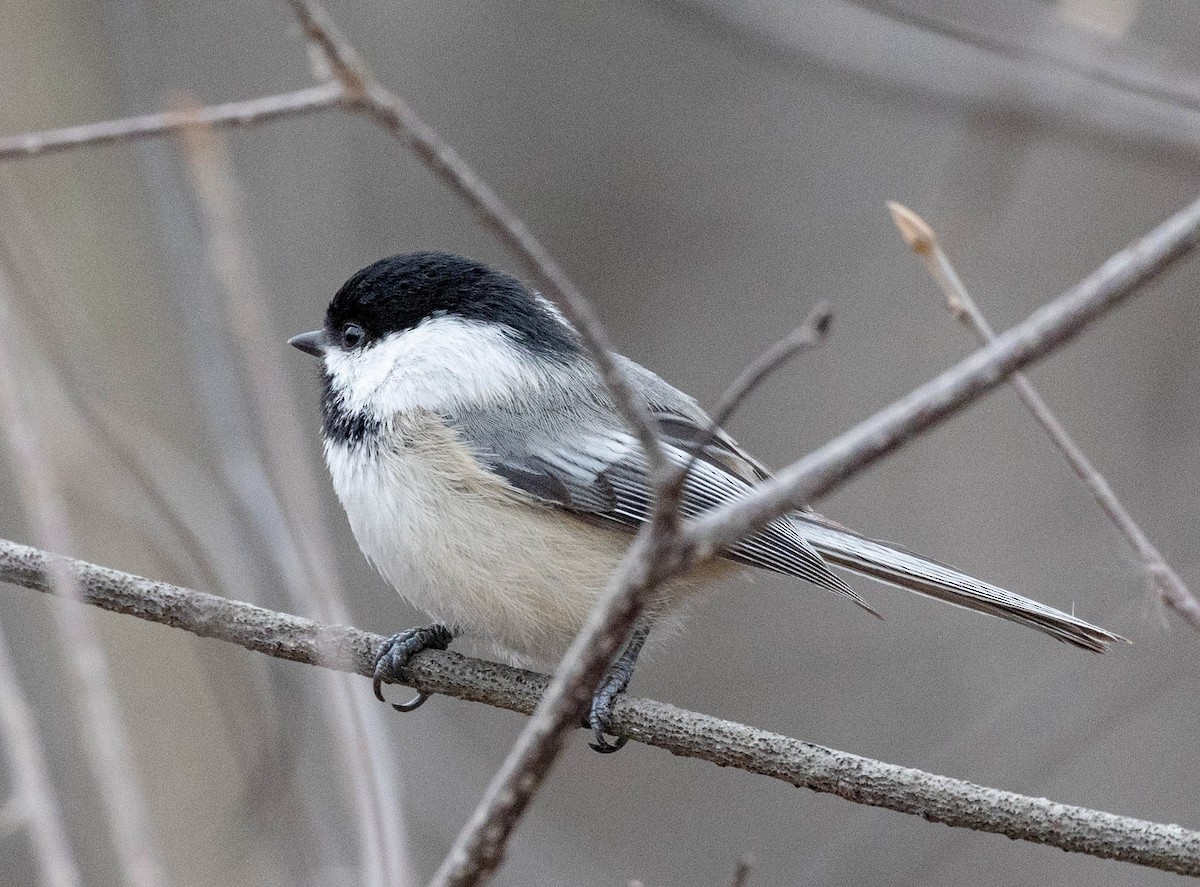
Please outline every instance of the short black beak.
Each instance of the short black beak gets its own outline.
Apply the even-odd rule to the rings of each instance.
[[[314,356],[322,357],[326,350],[326,338],[324,330],[319,330],[296,335],[288,340],[288,344]]]

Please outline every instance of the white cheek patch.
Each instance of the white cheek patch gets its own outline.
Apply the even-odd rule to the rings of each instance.
[[[329,350],[324,358],[334,391],[340,395],[343,409],[384,419],[397,413],[417,409],[438,411],[497,403],[514,392],[540,387],[544,377],[532,357],[524,358],[502,327],[442,315],[424,321],[412,329],[394,333],[360,351]]]

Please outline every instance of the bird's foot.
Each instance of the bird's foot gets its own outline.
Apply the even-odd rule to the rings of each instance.
[[[382,692],[382,683],[399,681],[401,671],[416,654],[427,649],[445,650],[457,634],[445,625],[437,624],[412,628],[393,635],[382,644],[376,656],[373,678],[374,693],[380,701],[386,702]],[[397,711],[410,712],[421,706],[428,697],[419,691],[416,696],[406,703],[390,703]]]
[[[605,736],[611,731],[612,710],[618,696],[624,693],[632,677],[632,668],[624,668],[622,662],[618,662],[608,673],[593,697],[587,719],[587,725],[591,728],[595,741],[588,744],[598,753],[609,754],[619,751],[628,742],[628,737],[618,736],[615,743],[610,743]]]

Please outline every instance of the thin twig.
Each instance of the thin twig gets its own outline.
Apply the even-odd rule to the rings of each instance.
[[[6,639],[0,630],[0,729],[8,756],[13,808],[28,826],[34,859],[45,887],[80,887],[81,879],[65,829],[62,815],[34,720],[18,678]]]
[[[1157,590],[1160,600],[1182,617],[1192,628],[1200,630],[1200,604],[1120,501],[1105,478],[1080,449],[1024,373],[1015,372],[1008,380],[1023,402],[1104,512],[1140,558],[1150,582]],[[995,341],[996,334],[962,282],[938,241],[935,231],[918,215],[906,207],[894,202],[888,204],[892,217],[908,245],[916,253],[945,295],[950,312],[985,344]]]
[[[752,361],[726,389],[712,415],[712,420],[706,434],[710,440],[712,435],[732,417],[748,396],[752,394],[766,378],[799,354],[821,345],[829,334],[833,318],[833,308],[828,302],[819,302],[813,307],[803,323],[786,337],[777,342]]]
[[[801,353],[821,345],[828,336],[833,317],[832,307],[825,301],[814,306],[809,315],[801,325],[755,358],[727,388],[720,398],[707,426],[696,442],[692,445],[688,461],[676,471],[659,495],[669,501],[677,501],[681,495],[688,476],[717,433],[764,380],[789,361]]]
[[[684,756],[744,770],[856,802],[916,815],[930,820],[1193,876],[1200,877],[1200,832],[1015,794],[823,747],[643,698],[621,697],[614,708],[614,733]],[[347,626],[331,625],[57,556],[6,540],[0,540],[0,581],[49,592],[51,562],[61,563],[83,590],[87,603],[290,661],[331,668],[367,677],[373,673],[375,652],[384,638]],[[437,693],[529,714],[548,687],[545,676],[448,652],[430,650],[419,655],[405,668],[404,681],[425,693]]]
[[[148,114],[53,130],[0,137],[0,161],[24,159],[83,147],[123,142],[169,134],[187,126],[197,125],[228,126],[251,126],[279,119],[336,107],[343,100],[343,87],[338,82],[327,82],[291,92],[252,99],[207,106],[194,111]]]
[[[71,609],[56,607],[50,609],[57,626],[81,724],[85,753],[105,804],[111,834],[126,884],[135,887],[155,887],[165,880],[152,843],[148,818],[106,658],[92,615],[86,608]],[[0,420],[14,464],[18,490],[36,535],[58,550],[71,550],[67,519],[44,450],[22,408],[17,388],[6,279],[0,274]],[[64,568],[55,568],[47,581],[56,594],[68,599],[82,596],[77,579]]]
[[[710,558],[769,521],[806,505],[937,424],[949,418],[1007,379],[1012,374],[1060,347],[1137,292],[1180,259],[1192,252],[1200,241],[1200,199],[1109,259],[1088,277],[966,359],[758,486],[752,495],[701,516],[690,529],[689,540],[695,549],[687,558],[691,563]]]
[[[282,365],[282,348],[263,348],[263,343],[282,343],[268,312],[260,275],[250,249],[251,239],[242,218],[238,189],[221,139],[213,127],[197,125],[181,130],[184,154],[204,222],[209,258],[221,287],[230,336],[252,384],[243,386],[253,401],[251,408],[236,411],[243,416],[253,415],[261,425],[259,439],[267,464],[263,464],[256,448],[241,448],[240,465],[257,476],[252,491],[233,492],[237,498],[252,494],[258,505],[248,507],[267,542],[292,603],[326,620],[349,621],[344,591],[332,566],[336,561],[317,499],[317,480],[301,444],[303,430]],[[321,707],[353,798],[361,869],[375,884],[401,885],[413,882],[398,786],[388,759],[381,709],[367,697],[354,692],[342,675],[330,674],[325,689],[330,705]],[[246,487],[228,476],[229,487]]]

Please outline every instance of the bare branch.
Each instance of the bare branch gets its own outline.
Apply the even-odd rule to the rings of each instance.
[[[1163,602],[1183,618],[1192,628],[1200,630],[1200,604],[1120,501],[1104,477],[1093,465],[1072,438],[1024,373],[1014,372],[1008,380],[1040,426],[1044,429],[1078,478],[1091,493],[1102,510],[1127,540],[1143,563],[1147,576]],[[995,332],[965,287],[939,243],[934,230],[912,210],[895,202],[887,204],[891,214],[907,243],[919,257],[946,297],[949,311],[985,344],[995,341]]]
[[[1200,201],[1195,202],[1113,257],[1084,280],[964,360],[757,487],[751,495],[731,505],[711,511],[695,521],[687,540],[695,547],[686,560],[694,562],[710,558],[770,520],[807,504],[935,425],[942,422],[1006,380],[1012,373],[1056,350],[1146,285],[1178,260],[1192,252],[1200,239]]]
[[[766,378],[801,353],[823,344],[829,333],[833,318],[833,308],[826,302],[819,302],[811,310],[804,322],[787,336],[774,344],[750,363],[726,389],[712,415],[712,421],[706,433],[710,436],[719,428],[728,422],[748,396],[752,394]]]
[[[929,820],[1193,876],[1200,876],[1200,832],[1002,791],[838,751],[646,699],[622,697],[615,705],[614,733],[684,756],[741,769],[856,802],[921,816]],[[348,626],[330,625],[56,556],[6,540],[0,540],[0,580],[44,592],[50,591],[52,562],[60,563],[77,582],[89,604],[289,660],[370,677],[380,637]],[[416,656],[405,671],[405,681],[425,693],[438,693],[529,714],[548,687],[545,676],[444,651],[429,650]]]
[[[343,87],[338,83],[330,82],[282,94],[209,106],[192,111],[149,114],[54,130],[0,137],[0,161],[24,159],[83,147],[123,142],[169,134],[184,127],[198,125],[223,126],[251,126],[279,119],[331,108],[343,101]]]
[[[0,727],[10,764],[9,771],[13,794],[10,802],[29,828],[33,854],[45,887],[80,887],[81,879],[64,826],[60,806],[57,800],[34,720],[19,681],[4,633],[0,630]]]
[[[68,610],[56,607],[51,612],[57,626],[80,720],[85,752],[106,807],[110,830],[126,884],[135,887],[154,887],[163,882],[163,873],[157,859],[150,833],[149,822],[102,644],[87,608]],[[35,533],[49,544],[69,551],[70,534],[54,480],[35,432],[22,410],[16,383],[6,280],[0,275],[0,419],[14,464],[18,490]],[[82,596],[75,577],[63,566],[52,566],[47,586],[66,599]]]
[[[1014,370],[1036,360],[1067,341],[1191,249],[1200,237],[1200,205],[1199,201],[1155,230],[1142,242],[1111,258],[1100,270],[1002,338],[758,488],[752,495],[697,519],[683,538],[664,541],[651,530],[638,535],[601,602],[572,644],[529,727],[523,733],[432,882],[439,887],[460,887],[480,883],[499,865],[507,839],[560,749],[571,723],[571,712],[579,712],[615,650],[614,628],[622,641],[640,613],[641,602],[664,580],[714,556],[770,520],[802,506],[815,495],[825,492],[990,390]]]
[[[832,307],[826,301],[816,304],[802,324],[753,360],[726,389],[712,414],[708,426],[692,448],[687,462],[676,471],[659,494],[676,509],[688,476],[705,449],[712,441],[718,430],[727,423],[745,400],[774,372],[799,354],[822,344],[828,336],[833,317]]]
[[[1200,205],[1199,201],[1154,230],[1144,241],[1113,257],[1093,275],[996,342],[759,487],[752,495],[698,518],[684,538],[662,530],[657,520],[639,533],[603,597],[575,639],[532,720],[493,779],[472,818],[463,829],[432,882],[437,887],[464,887],[484,882],[501,862],[506,842],[561,749],[570,728],[603,673],[604,667],[627,637],[653,590],[667,579],[711,558],[773,519],[802,506],[997,386],[1007,375],[1065,343],[1176,260],[1191,251],[1200,237]]]

